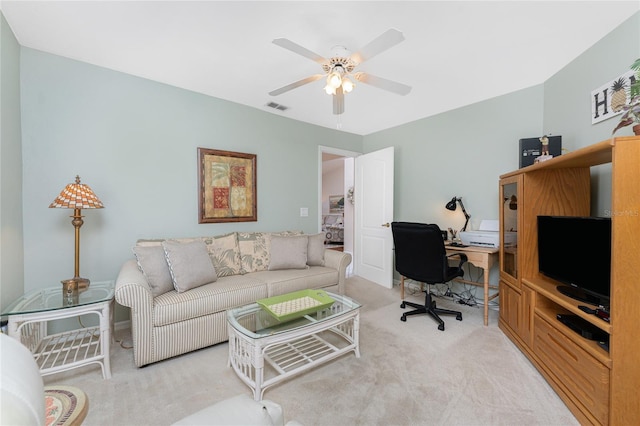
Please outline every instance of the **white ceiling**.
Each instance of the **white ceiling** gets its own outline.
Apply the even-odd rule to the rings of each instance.
[[[423,1],[283,2],[261,1],[120,1],[0,1],[0,7],[21,45],[239,103],[305,122],[364,135],[542,83],[640,9],[640,0],[627,1]],[[325,94],[320,80],[276,97],[269,96],[268,92],[292,82],[323,71],[317,63],[272,44],[272,39],[284,37],[325,57],[331,56],[332,46],[342,45],[354,52],[391,27],[402,31],[406,40],[362,64],[357,69],[414,87],[408,96],[400,96],[361,83],[345,98],[345,114],[333,116],[331,97]],[[265,106],[271,101],[290,107],[284,113]]]

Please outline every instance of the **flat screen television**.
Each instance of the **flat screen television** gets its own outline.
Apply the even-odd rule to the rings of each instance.
[[[609,308],[610,292],[611,258],[611,219],[598,217],[548,216],[538,216],[538,249],[539,271],[546,276],[563,283],[557,287],[561,293],[577,300]]]

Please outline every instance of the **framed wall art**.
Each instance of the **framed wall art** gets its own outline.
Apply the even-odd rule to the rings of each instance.
[[[342,195],[331,195],[333,196],[329,196],[329,209],[330,213],[340,213],[344,211],[344,196]]]
[[[199,187],[198,196],[199,223],[239,222],[250,221],[257,221],[256,155],[243,153],[202,148],[198,148],[198,183]]]

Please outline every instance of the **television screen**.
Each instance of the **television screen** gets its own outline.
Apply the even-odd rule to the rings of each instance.
[[[560,292],[575,299],[589,303],[608,307],[610,294],[611,254],[611,218],[556,216],[538,216],[538,248],[539,272],[564,284],[557,287]]]

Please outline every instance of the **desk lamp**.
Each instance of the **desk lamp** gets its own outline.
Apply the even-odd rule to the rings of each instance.
[[[88,185],[80,183],[80,177],[76,176],[75,183],[71,183],[66,186],[54,201],[50,204],[49,208],[65,208],[74,209],[74,214],[71,216],[73,225],[75,229],[75,273],[73,278],[67,280],[63,280],[62,283],[65,288],[71,285],[75,286],[77,284],[77,289],[86,289],[90,283],[89,279],[79,277],[80,228],[83,224],[81,209],[88,209],[103,208],[104,206]]]
[[[451,211],[455,211],[457,207],[457,203],[459,203],[466,220],[464,226],[461,230],[461,231],[465,231],[471,216],[467,213],[463,204],[462,201],[461,197],[455,197],[455,196],[446,204],[445,208]]]

